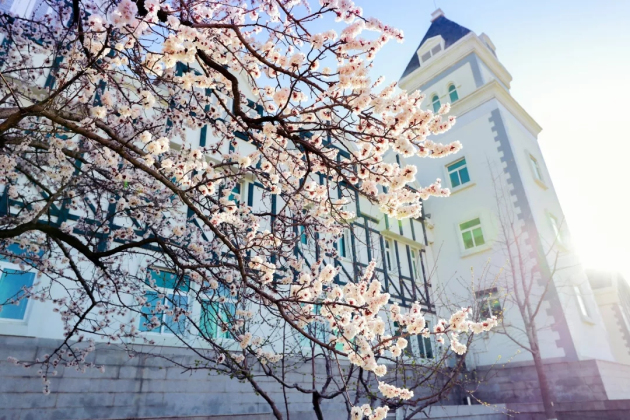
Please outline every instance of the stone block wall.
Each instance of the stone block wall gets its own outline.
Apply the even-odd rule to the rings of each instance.
[[[51,395],[43,395],[43,385],[35,367],[28,369],[6,362],[8,356],[12,356],[22,360],[33,360],[51,351],[60,341],[34,338],[0,336],[0,420],[64,420],[93,419],[174,418],[199,419],[218,418],[261,420],[271,418],[271,409],[264,399],[256,394],[249,383],[241,383],[224,375],[210,374],[204,370],[186,373],[163,358],[150,357],[141,355],[130,359],[125,351],[100,348],[90,356],[95,363],[106,365],[104,374],[92,368],[85,373],[78,372],[72,368],[59,368],[57,376],[51,377]],[[312,415],[311,395],[288,391],[289,409],[290,413],[301,413],[298,418],[308,420]],[[284,401],[281,388],[271,379],[260,377],[258,382],[284,412]],[[340,400],[323,401],[322,410],[331,413],[347,412],[344,403]],[[162,348],[165,356],[195,360],[186,349]],[[299,373],[292,373],[288,379],[290,383],[304,383],[308,377]]]

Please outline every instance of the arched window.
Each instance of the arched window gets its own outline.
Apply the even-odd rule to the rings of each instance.
[[[432,102],[433,108],[435,113],[437,113],[441,106],[439,98],[437,94],[436,94],[432,96]]]
[[[448,89],[451,103],[455,102],[459,99],[457,91],[455,85],[451,84]]]

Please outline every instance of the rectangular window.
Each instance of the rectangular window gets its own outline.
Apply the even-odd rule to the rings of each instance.
[[[216,301],[204,300],[201,303],[201,313],[199,325],[200,329],[200,335],[210,338],[232,338],[227,326],[231,324],[236,314],[236,306],[231,296],[230,291],[227,287],[220,285],[216,292]]]
[[[540,167],[536,158],[535,158],[531,155],[529,155],[530,159],[530,163],[536,179],[542,182],[544,180],[543,179]]]
[[[468,183],[470,179],[465,158],[462,159],[451,164],[447,165],[447,169],[451,185],[451,187],[455,188],[461,185]]]
[[[0,319],[25,320],[28,298],[19,299],[25,295],[24,289],[32,287],[36,273],[4,268],[0,274],[0,305],[2,305],[0,313]],[[19,303],[15,304],[19,300]]]
[[[385,249],[386,267],[388,271],[393,271],[393,261],[394,261],[392,253],[393,251],[393,246],[390,240],[385,240]]]
[[[465,249],[471,249],[478,246],[485,244],[485,241],[479,217],[477,218],[461,224],[460,225],[460,229],[462,237],[463,242]]]
[[[426,53],[422,55],[421,60],[422,58],[422,62],[425,62],[431,58],[431,52],[429,51],[427,52]]]
[[[308,243],[308,237],[304,226],[299,226],[300,237],[300,241],[302,244],[307,245]]]
[[[581,290],[579,286],[575,285],[574,290],[576,297],[579,309],[582,315],[586,317],[590,317],[590,315],[587,309]]]
[[[422,335],[417,335],[418,346],[420,352],[419,356],[422,358],[433,359],[434,356],[432,346],[431,336],[427,337],[423,337]],[[428,321],[425,326],[430,330],[430,324]]]
[[[188,310],[188,302],[189,282],[187,278],[180,278],[174,273],[168,271],[155,269],[149,269],[147,278],[144,282],[153,289],[145,291],[146,304],[142,308],[142,314],[139,331],[167,334],[184,334],[187,326],[186,316],[178,316],[178,313],[183,310]],[[149,328],[154,324],[153,320],[158,325],[153,328]]]
[[[419,268],[420,264],[419,257],[419,252],[412,248],[410,250],[412,264],[413,272],[414,279],[418,279],[420,278],[419,273]]]
[[[336,248],[340,257],[345,258],[351,258],[351,248],[350,250],[351,244],[350,232],[348,229],[344,229],[342,236],[338,239],[335,245],[335,249]]]
[[[477,292],[476,291],[479,316],[482,321],[495,315],[497,318],[501,318],[503,313],[501,303],[499,299],[497,290],[496,288]]]
[[[247,183],[243,181],[236,184],[229,195],[228,199],[237,203],[237,205],[246,204]]]
[[[554,238],[556,239],[558,243],[562,243],[563,242],[562,237],[562,233],[560,229],[560,226],[557,219],[552,215],[548,213],[549,220],[554,234]]]

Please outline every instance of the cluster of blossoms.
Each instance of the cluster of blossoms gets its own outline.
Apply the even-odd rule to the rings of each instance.
[[[0,182],[7,190],[8,214],[0,216],[5,239],[0,244],[0,253],[37,269],[47,285],[22,291],[21,299],[47,300],[54,285],[68,294],[53,301],[64,323],[65,347],[40,362],[87,368],[86,355],[95,349],[94,340],[131,346],[138,341],[156,343],[141,332],[170,329],[188,346],[192,336],[221,353],[220,365],[242,372],[247,354],[263,365],[276,363],[284,356],[264,346],[270,341],[250,329],[255,312],[278,320],[319,345],[347,357],[350,362],[382,378],[388,371],[377,356],[401,357],[408,339],[388,335],[383,317],[391,298],[374,275],[376,262],[370,262],[357,283],[335,284],[340,269],[320,258],[313,264],[295,252],[301,236],[314,240],[324,255],[336,255],[332,245],[355,214],[347,208],[357,192],[394,219],[416,218],[422,214],[421,201],[450,193],[437,181],[427,186],[416,185],[417,168],[405,159],[444,157],[461,149],[459,142],[441,144],[432,139],[456,123],[446,104],[437,112],[423,109],[424,94],[397,91],[395,83],[382,87],[382,78],[372,81],[370,71],[372,57],[390,40],[401,41],[403,33],[373,18],[366,18],[352,0],[320,0],[321,10],[305,19],[292,15],[308,2],[265,0],[183,3],[177,7],[165,0],[83,0],[72,3],[55,1],[55,12],[35,21],[0,15],[2,70],[0,121]],[[496,318],[472,324],[465,309],[429,331],[418,303],[405,315],[395,304],[388,310],[407,335],[449,334],[453,351],[462,354],[467,348],[458,341],[458,334],[484,332],[496,325]],[[328,13],[348,25],[339,33],[306,31],[301,24]],[[234,355],[195,317],[193,301],[216,331],[232,335],[243,353]],[[363,407],[351,415],[383,420],[388,409]],[[314,322],[326,325],[330,337],[322,341],[307,331]],[[412,394],[383,385],[381,391],[389,398],[411,398]],[[243,185],[262,185],[255,199]],[[21,252],[11,250],[12,243],[20,243]]]
[[[387,406],[383,406],[372,409],[367,403],[359,407],[356,406],[351,408],[351,420],[361,420],[367,417],[368,420],[384,420],[387,416],[389,409]]]

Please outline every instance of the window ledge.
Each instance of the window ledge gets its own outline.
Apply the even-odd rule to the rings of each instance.
[[[379,233],[385,238],[396,240],[396,241],[410,246],[419,250],[424,249],[425,245],[410,238],[406,237],[387,229],[384,230]]]
[[[450,194],[453,195],[459,192],[467,189],[476,186],[476,183],[474,182],[468,182],[468,183],[461,185],[457,187],[453,188],[450,189]]]
[[[548,186],[542,181],[536,178],[534,178],[535,183],[541,188],[544,190],[547,190],[548,188]]]
[[[492,248],[490,244],[485,244],[480,246],[466,250],[462,251],[460,256],[462,257],[460,258],[466,258],[470,256],[485,252],[491,250]]]

